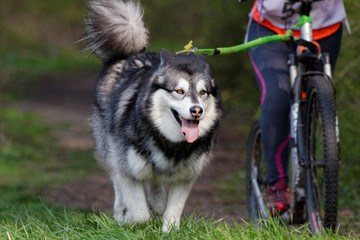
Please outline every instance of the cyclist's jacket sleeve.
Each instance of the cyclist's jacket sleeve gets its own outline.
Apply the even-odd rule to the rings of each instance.
[[[301,3],[297,2],[293,3],[288,0],[256,0],[252,9],[250,15],[254,20],[263,25],[278,33],[283,34],[285,30],[289,29],[299,20]],[[316,1],[312,3],[312,9],[309,16],[312,18],[312,28],[317,31],[314,33],[314,39],[318,39],[329,36],[337,30],[342,22],[346,20],[346,12],[342,0],[328,0],[324,1]]]

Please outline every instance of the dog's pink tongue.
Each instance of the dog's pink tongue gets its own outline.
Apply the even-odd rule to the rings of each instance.
[[[197,121],[193,121],[184,119],[182,119],[182,131],[185,135],[185,138],[188,143],[192,143],[198,138],[199,134],[199,130],[198,126]]]

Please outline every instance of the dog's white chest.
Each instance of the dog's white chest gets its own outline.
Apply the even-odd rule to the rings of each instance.
[[[136,152],[134,148],[130,148],[127,153],[127,163],[130,171],[135,178],[139,180],[145,180],[145,181],[149,180],[153,177],[153,173],[152,164]]]
[[[136,179],[140,181],[171,182],[177,181],[190,180],[194,178],[202,169],[207,163],[208,161],[206,154],[199,156],[195,154],[189,159],[183,162],[176,163],[170,159],[167,159],[161,151],[156,151],[152,152],[151,156],[151,160],[145,158],[138,153],[136,151],[133,147],[127,151],[127,166],[130,171],[132,176]]]

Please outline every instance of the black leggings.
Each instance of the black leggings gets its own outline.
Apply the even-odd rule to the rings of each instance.
[[[287,60],[290,53],[296,51],[296,46],[288,42],[274,42],[249,49],[250,59],[255,72],[256,78],[261,94],[261,110],[262,114],[261,121],[262,140],[265,156],[269,171],[269,177],[270,183],[274,183],[278,180],[282,178],[288,183],[288,172],[290,128],[290,93],[289,78]],[[316,41],[321,45],[322,51],[330,53],[330,59],[333,71],[341,44],[342,28],[330,36]],[[247,33],[248,41],[261,37],[274,34],[276,33],[262,25],[251,19]]]

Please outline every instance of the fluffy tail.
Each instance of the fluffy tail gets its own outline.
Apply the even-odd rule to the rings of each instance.
[[[87,35],[83,40],[88,41],[87,49],[94,53],[105,61],[121,57],[125,57],[132,54],[137,53],[143,50],[147,47],[148,39],[148,31],[146,28],[142,19],[143,15],[143,11],[139,3],[135,3],[130,1],[126,2],[119,0],[94,0],[89,3],[89,13],[85,21],[85,28]]]

